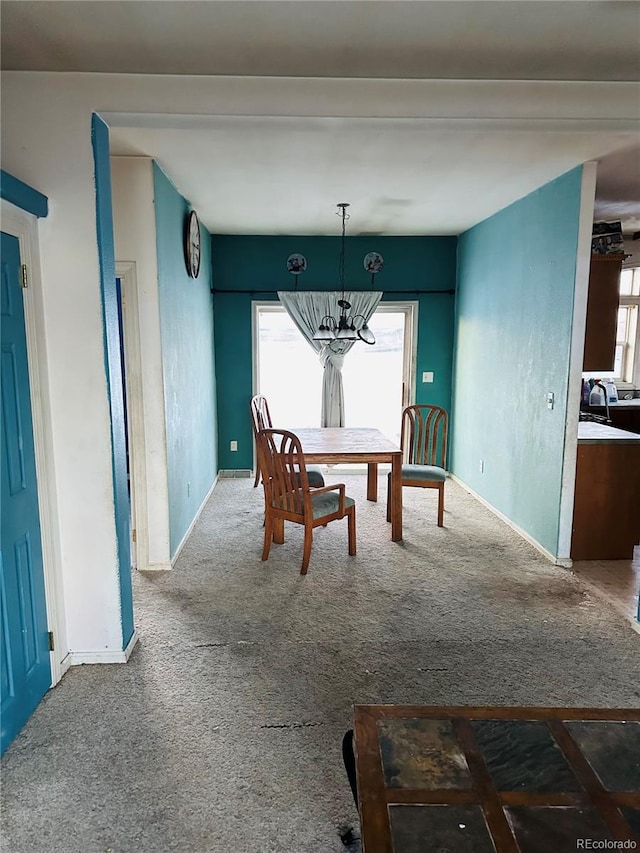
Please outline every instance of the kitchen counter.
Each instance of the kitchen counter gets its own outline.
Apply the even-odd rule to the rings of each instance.
[[[640,544],[640,434],[592,422],[579,422],[571,558],[575,560],[632,560],[635,545]]]
[[[623,400],[609,406],[609,418],[615,428],[632,433],[640,434],[640,399],[637,398],[629,400]],[[602,416],[606,415],[606,410],[604,406],[585,407],[583,403],[581,410],[585,412]]]
[[[590,444],[614,442],[617,444],[635,444],[640,443],[640,434],[630,432],[603,424],[585,421],[578,424],[578,444]]]

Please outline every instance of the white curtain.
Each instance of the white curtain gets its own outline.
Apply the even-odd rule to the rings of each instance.
[[[337,319],[340,309],[337,303],[342,297],[342,292],[313,292],[286,291],[278,292],[278,296],[285,309],[307,341],[318,355],[324,369],[323,382],[321,427],[345,427],[345,413],[342,370],[345,355],[356,342],[350,341],[334,341],[329,345],[312,339],[325,315],[332,315]],[[348,313],[353,316],[359,314],[365,317],[368,324],[382,296],[381,292],[345,291],[344,298],[352,305]]]

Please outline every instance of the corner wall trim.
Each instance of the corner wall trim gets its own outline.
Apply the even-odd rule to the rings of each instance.
[[[113,650],[98,651],[76,652],[70,652],[69,656],[70,660],[70,665],[99,664],[126,663],[128,660],[138,639],[137,633],[135,630],[125,649],[121,651]]]
[[[555,565],[566,568],[571,568],[573,564],[573,560],[566,558],[557,558],[553,555],[532,537],[485,499],[475,492],[463,481],[453,474],[449,473],[449,477],[468,492],[472,496],[536,549],[548,560]]]
[[[171,567],[172,569],[179,556],[181,551],[184,546],[212,493],[218,481],[218,476],[217,473],[209,490],[205,496],[190,525],[189,526],[177,548],[175,553],[171,559]]]

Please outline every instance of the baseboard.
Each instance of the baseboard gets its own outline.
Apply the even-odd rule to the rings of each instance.
[[[566,568],[571,568],[573,564],[572,560],[568,558],[558,558],[546,549],[529,534],[517,525],[489,502],[473,490],[463,481],[454,474],[449,473],[448,476],[464,489],[508,526],[535,548],[548,560],[555,565]]]
[[[139,571],[150,572],[154,572],[169,571],[173,568],[171,562],[167,561],[165,562],[149,563],[144,569],[140,569]]]
[[[138,639],[137,633],[135,630],[127,646],[121,651],[113,650],[78,652],[70,652],[67,657],[70,659],[70,665],[99,664],[126,663],[129,658]]]
[[[220,475],[220,471],[216,476],[209,490],[202,501],[200,506],[171,559],[170,568],[173,568],[181,552],[195,525],[201,514],[213,491],[218,481]]]
[[[58,666],[59,678],[57,684],[61,680],[63,676],[72,665],[71,654],[67,653],[63,659],[59,662]]]

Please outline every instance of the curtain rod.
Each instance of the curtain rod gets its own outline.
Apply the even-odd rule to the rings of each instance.
[[[219,293],[254,294],[258,295],[277,294],[279,291],[274,290],[233,289],[212,288],[210,292],[214,294]],[[456,289],[426,289],[423,290],[383,291],[384,295],[409,294],[454,294]],[[280,291],[296,292],[294,289],[289,289],[281,288]],[[335,292],[333,291],[310,291],[319,293],[326,292]],[[353,291],[356,292],[370,292],[368,291]]]

